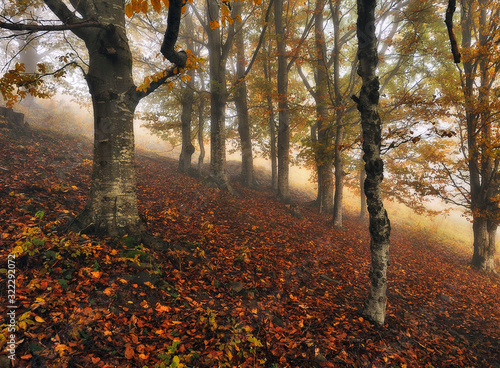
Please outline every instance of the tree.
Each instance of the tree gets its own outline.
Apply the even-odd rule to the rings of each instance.
[[[228,28],[226,39],[223,39],[223,27],[221,27],[221,8],[224,13],[224,18],[228,15],[230,10],[228,3],[224,2],[220,4],[215,0],[207,0],[206,7],[206,22],[203,22],[201,16],[198,15],[198,19],[205,29],[208,37],[210,79],[211,122],[210,129],[211,148],[210,161],[210,176],[212,181],[221,189],[232,190],[227,176],[226,163],[225,128],[225,112],[228,95],[226,81],[226,65],[229,53],[231,49],[234,38],[234,23],[232,22]]]
[[[243,27],[240,25],[237,30],[236,35],[236,40],[235,44],[236,48],[237,65],[236,76],[237,80],[234,95],[234,102],[236,107],[238,119],[238,130],[240,138],[241,146],[242,167],[241,172],[241,180],[244,185],[251,187],[255,185],[252,148],[252,144],[250,132],[250,126],[248,108],[248,95],[245,77],[245,66],[244,40]],[[233,6],[240,8],[240,1]]]
[[[144,232],[144,227],[138,213],[136,188],[133,123],[134,111],[140,100],[151,93],[186,65],[186,53],[174,51],[180,24],[182,0],[170,0],[166,31],[161,48],[162,54],[176,66],[158,76],[155,81],[138,89],[132,80],[132,56],[127,37],[125,23],[126,6],[122,0],[96,1],[85,0],[79,1],[71,1],[69,6],[61,0],[43,0],[45,4],[61,23],[56,25],[30,24],[24,22],[2,21],[0,27],[12,30],[23,30],[33,32],[70,30],[85,43],[89,57],[85,78],[91,95],[94,114],[94,139],[93,168],[91,186],[87,204],[74,223],[73,229],[89,231],[90,229],[114,236],[129,234],[141,236]],[[135,2],[135,9],[131,3],[127,5],[127,14],[142,10],[140,2]],[[158,0],[155,6],[162,6]]]
[[[324,32],[324,28],[323,13],[326,1],[322,0],[317,0],[315,11],[315,37],[316,57],[315,76],[316,90],[314,94],[316,105],[316,118],[317,120],[315,128],[317,136],[317,149],[316,156],[318,176],[318,203],[320,212],[329,213],[333,210],[333,159],[332,151],[336,150],[332,146],[332,126],[329,120],[330,116],[328,109],[328,73]],[[333,53],[338,53],[335,44]],[[339,33],[337,29],[336,37]]]
[[[498,110],[498,105],[491,100],[492,89],[495,85],[497,75],[500,70],[500,61],[498,57],[498,41],[495,37],[499,29],[498,20],[499,5],[495,2],[486,0],[461,0],[461,26],[463,61],[463,74],[460,69],[460,77],[464,98],[467,144],[467,160],[469,175],[470,197],[470,208],[472,213],[474,238],[472,264],[478,269],[495,272],[496,230],[500,219],[498,215],[498,167],[500,160],[500,154],[496,137],[497,130],[495,114]],[[455,6],[455,1],[451,1],[447,13],[447,23],[452,45],[455,63],[460,62],[460,57],[451,22]]]
[[[241,176],[241,181],[248,187],[253,187],[257,185],[254,174],[252,141],[250,127],[250,120],[248,108],[248,102],[247,77],[253,66],[259,51],[263,43],[267,28],[268,18],[274,0],[270,0],[264,19],[264,25],[260,33],[259,39],[248,66],[246,64],[246,60],[244,42],[244,35],[243,20],[237,24],[235,35],[236,61],[236,72],[235,81],[231,89],[234,90],[234,102],[236,107],[238,124],[238,131],[240,138],[242,163]],[[235,15],[241,19],[242,11],[242,3],[237,1],[234,5]],[[245,21],[248,22],[248,17]]]
[[[271,185],[274,191],[278,191],[278,170],[277,157],[276,134],[276,130],[277,126],[275,120],[275,115],[271,91],[272,81],[272,72],[270,62],[270,51],[269,53],[270,46],[264,48],[264,54],[265,56],[262,61],[263,63],[263,72],[266,86],[265,95],[267,106],[267,123],[269,130],[269,154],[271,161]]]
[[[290,138],[289,113],[288,108],[288,73],[286,49],[286,43],[285,32],[283,22],[283,1],[274,1],[274,7],[275,23],[277,50],[278,69],[277,74],[279,122],[278,127],[278,138],[277,147],[278,169],[277,177],[278,185],[278,197],[284,201],[289,201],[289,160]]]
[[[195,147],[192,143],[191,131],[191,127],[194,99],[194,69],[190,69],[188,72],[187,81],[181,93],[181,102],[182,108],[181,115],[182,137],[182,144],[181,153],[179,159],[179,172],[188,173],[191,168],[191,160],[192,156],[195,151]],[[195,31],[191,14],[189,14],[185,17],[186,31],[188,35],[187,40],[187,47],[190,51],[194,49],[193,40],[190,35]]]
[[[370,246],[371,255],[370,284],[370,291],[362,312],[365,317],[378,325],[384,325],[386,306],[387,273],[389,249],[390,222],[382,201],[381,184],[383,177],[384,164],[380,155],[381,141],[381,120],[378,112],[379,92],[379,80],[376,74],[376,68],[378,63],[377,40],[375,32],[375,16],[376,0],[357,0],[358,17],[357,26],[359,73],[362,79],[362,85],[359,97],[353,96],[361,115],[361,121],[363,136],[363,146],[366,175],[364,187],[366,195],[370,223],[369,227],[371,239]]]

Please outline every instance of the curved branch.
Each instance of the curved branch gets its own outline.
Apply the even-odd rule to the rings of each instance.
[[[449,0],[448,7],[446,13],[445,24],[446,24],[451,44],[451,50],[454,58],[454,62],[457,64],[461,62],[461,55],[459,51],[458,45],[455,34],[453,28],[453,16],[456,9],[456,0]]]
[[[177,52],[174,48],[178,37],[183,4],[183,0],[171,0],[169,3],[169,8],[167,20],[167,28],[165,32],[164,39],[160,50],[164,57],[179,68],[183,68],[186,66],[187,58],[187,54],[184,52]]]
[[[101,23],[94,21],[81,21],[77,23],[54,25],[27,24],[19,23],[13,23],[0,21],[0,28],[17,31],[28,31],[32,32],[49,31],[53,31],[76,30],[74,29],[93,27],[107,29],[107,27]]]
[[[237,87],[239,83],[240,83],[247,77],[253,66],[256,60],[259,51],[263,43],[264,38],[267,28],[268,24],[268,20],[273,4],[274,0],[270,0],[265,16],[264,23],[257,45],[254,51],[251,59],[249,64],[243,74],[239,75],[237,79],[233,84],[230,91],[231,91]],[[238,33],[242,31],[242,27],[239,27]]]
[[[174,66],[169,69],[165,71],[163,76],[155,81],[151,82],[149,86],[144,90],[138,90],[134,89],[132,93],[132,99],[137,102],[141,99],[147,96],[153,92],[166,82],[170,78],[179,75],[182,71],[180,67]],[[183,54],[187,56],[183,50],[178,53]]]

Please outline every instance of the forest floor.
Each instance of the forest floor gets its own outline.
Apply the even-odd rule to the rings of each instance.
[[[342,231],[331,228],[331,216],[320,215],[301,192],[292,192],[302,216],[296,216],[267,189],[249,190],[234,181],[237,197],[204,185],[204,180],[177,174],[175,161],[143,152],[137,155],[139,207],[150,232],[176,246],[159,253],[136,245],[131,237],[113,239],[56,231],[57,227],[83,208],[88,191],[91,169],[91,141],[35,129],[28,136],[16,137],[0,131],[0,271],[5,281],[8,268],[15,269],[15,299],[8,299],[7,282],[0,287],[0,350],[5,363],[9,340],[16,341],[14,367],[399,367],[500,367],[500,278],[470,268],[468,256],[433,240],[433,234],[422,232],[395,223],[391,237],[387,321],[380,329],[358,315],[368,290],[369,246],[367,223],[347,213]],[[18,330],[9,332],[11,310]],[[15,256],[14,262],[7,263],[8,254]]]

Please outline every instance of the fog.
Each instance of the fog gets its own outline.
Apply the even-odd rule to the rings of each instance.
[[[430,217],[417,214],[403,205],[386,200],[386,205],[391,221],[396,229],[399,226],[417,231],[424,230],[438,239],[465,252],[472,252],[472,224],[459,209],[447,206],[441,201],[437,199],[430,201],[429,208],[433,210],[448,210],[447,214]],[[87,107],[83,107],[75,102],[69,97],[62,95],[58,95],[54,98],[49,100],[28,100],[15,107],[15,110],[25,114],[25,120],[32,126],[73,135],[82,135],[91,141],[93,138],[93,120],[91,110]],[[180,146],[174,147],[169,143],[150,133],[148,129],[142,126],[144,122],[136,118],[134,125],[137,150],[177,159],[180,153]],[[304,198],[311,201],[315,199],[316,183],[311,182],[311,173],[309,169],[291,165],[290,170],[290,182],[292,190],[300,190]],[[344,208],[347,213],[355,216],[359,213],[360,207],[359,194],[346,188],[344,195]],[[254,157],[254,164],[257,171],[270,177],[271,167],[270,161],[261,157]],[[236,163],[241,161],[238,151],[227,155],[231,175],[236,175]],[[205,164],[208,165],[210,158],[210,148],[207,144],[205,148],[206,153]],[[198,147],[193,156],[193,164],[197,163],[199,151]]]

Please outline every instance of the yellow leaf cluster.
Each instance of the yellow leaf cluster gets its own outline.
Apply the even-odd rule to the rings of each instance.
[[[137,13],[147,13],[150,7],[150,3],[154,11],[158,13],[160,12],[162,7],[162,2],[167,9],[169,5],[169,0],[132,0],[125,5],[125,13],[127,17],[131,17]]]
[[[218,21],[216,20],[211,20],[210,22],[210,26],[212,30],[219,28],[220,25]]]

